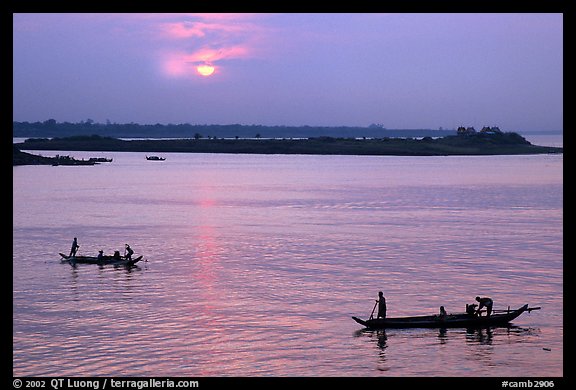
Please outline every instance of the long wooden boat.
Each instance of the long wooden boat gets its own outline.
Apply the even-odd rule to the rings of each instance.
[[[363,320],[353,316],[352,318],[358,323],[370,329],[399,328],[456,328],[465,327],[472,328],[476,327],[499,326],[506,325],[526,311],[537,310],[541,307],[529,308],[527,304],[517,309],[493,312],[490,316],[477,316],[473,314],[462,313],[460,314],[449,314],[445,316],[434,315],[377,319],[372,318],[367,320]]]
[[[62,258],[62,261],[66,261],[72,264],[87,264],[110,265],[122,265],[131,266],[137,263],[141,260],[143,256],[140,256],[132,259],[128,259],[122,256],[120,258],[116,258],[112,256],[105,256],[101,259],[95,256],[69,256],[62,253],[59,253]]]
[[[94,165],[98,163],[96,161],[80,159],[76,159],[73,157],[56,155],[53,159],[52,166],[60,166],[83,165]]]
[[[98,162],[112,162],[113,160],[113,158],[99,157],[92,157],[87,161]]]

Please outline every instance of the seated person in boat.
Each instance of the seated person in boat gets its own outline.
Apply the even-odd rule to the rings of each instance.
[[[103,251],[104,250],[100,250],[98,254],[97,259],[98,261],[102,261],[104,260]]]
[[[380,318],[385,319],[386,317],[386,313],[387,309],[386,305],[386,301],[382,291],[381,291],[377,294],[379,294],[379,299],[377,300],[378,304],[378,313],[377,318]]]
[[[118,251],[114,251],[114,255],[113,256],[114,260],[119,260],[121,259],[120,254],[120,252]]]
[[[447,317],[447,312],[445,310],[444,306],[440,306],[440,311],[439,318],[441,319],[445,319],[446,315]]]
[[[470,315],[475,315],[476,311],[477,304],[466,304],[466,313]]]
[[[492,299],[487,297],[480,297],[478,296],[474,299],[479,302],[479,306],[477,310],[478,317],[479,316],[481,316],[481,309],[485,307],[486,307],[487,317],[491,316],[492,311],[493,303]]]

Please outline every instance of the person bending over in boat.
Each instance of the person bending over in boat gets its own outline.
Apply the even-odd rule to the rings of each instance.
[[[69,257],[76,256],[77,251],[79,247],[78,242],[77,244],[77,239],[78,238],[74,237]]]
[[[387,309],[386,305],[386,301],[382,291],[378,292],[379,298],[376,302],[378,303],[378,313],[377,318],[381,318],[384,319],[386,318],[386,313]]]
[[[131,257],[134,252],[128,244],[125,244],[125,257],[127,260],[131,260]]]
[[[479,302],[479,306],[476,312],[478,316],[481,316],[481,309],[486,306],[487,317],[491,316],[492,311],[493,303],[492,299],[487,297],[480,297],[478,296],[474,299]]]

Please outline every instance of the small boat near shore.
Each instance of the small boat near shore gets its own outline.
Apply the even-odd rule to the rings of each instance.
[[[113,158],[99,157],[90,157],[88,161],[100,163],[105,162],[112,162],[113,160]]]
[[[118,265],[133,266],[141,260],[143,256],[139,256],[135,258],[128,259],[123,256],[118,257],[110,256],[103,256],[101,260],[96,256],[69,256],[62,253],[59,253],[62,258],[61,260],[67,262],[71,264],[87,264],[110,265]]]
[[[365,320],[352,316],[353,320],[369,329],[402,328],[462,328],[460,327],[470,328],[496,326],[504,326],[521,315],[522,313],[540,309],[540,307],[529,308],[528,304],[517,309],[509,310],[495,310],[491,316],[479,316],[472,314],[465,313],[453,314],[448,314],[444,316],[436,315],[429,315],[423,316],[380,318],[376,319],[372,318]]]
[[[52,166],[77,166],[82,165],[84,166],[89,165],[93,165],[97,164],[97,162],[92,160],[76,159],[73,157],[66,155],[67,156],[56,155],[56,156],[52,158]]]

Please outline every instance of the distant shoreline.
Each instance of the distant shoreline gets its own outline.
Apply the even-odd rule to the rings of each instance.
[[[455,135],[436,138],[426,137],[421,139],[409,138],[372,138],[368,139],[321,137],[301,139],[173,139],[151,140],[124,140],[96,135],[46,139],[29,139],[24,142],[12,144],[18,150],[98,151],[162,153],[178,152],[183,153],[221,153],[244,154],[291,154],[314,155],[363,155],[386,156],[439,156],[462,155],[507,155],[563,153],[563,147],[541,146],[533,145],[517,133],[486,134],[479,133],[471,135]]]
[[[212,124],[192,124],[188,123],[174,124],[165,124],[111,123],[99,123],[89,120],[76,123],[60,122],[51,119],[41,122],[23,122],[13,121],[12,137],[40,138],[99,135],[103,137],[126,138],[242,138],[295,138],[324,137],[345,138],[364,138],[421,137],[442,137],[457,134],[457,130],[446,128],[431,129],[427,128],[401,129],[387,128],[380,124],[373,124],[364,127],[358,126],[315,126],[253,125],[231,124],[222,125]],[[544,133],[543,131],[524,131],[516,130],[516,132],[528,135]],[[562,130],[546,132],[544,134],[563,134]]]

